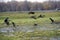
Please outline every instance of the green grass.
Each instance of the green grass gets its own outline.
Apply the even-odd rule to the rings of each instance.
[[[32,40],[32,38],[35,37],[33,40],[39,40],[39,39],[43,40],[45,36],[46,37],[48,38],[45,40],[47,40],[52,37],[60,36],[60,32],[54,31],[36,31],[32,32],[27,32],[29,33],[23,32],[16,32],[12,34],[15,34],[15,36],[5,36],[1,34],[0,35],[0,40]],[[37,38],[38,37],[40,38]]]
[[[10,23],[11,23],[12,20],[14,22],[16,23],[16,25],[28,25],[28,26],[31,26],[32,25],[33,26],[34,23],[37,23],[39,26],[46,26],[46,27],[55,27],[60,25],[50,24],[51,22],[49,19],[51,17],[56,20],[55,21],[59,21],[60,22],[60,12],[35,12],[34,16],[36,16],[37,19],[35,20],[35,19],[30,18],[33,14],[31,14],[29,15],[28,12],[0,12],[0,27],[6,27],[6,25],[3,24],[4,23],[4,20],[6,17],[9,17],[10,20],[11,20]],[[37,31],[37,30],[33,32],[28,32],[26,33],[26,32],[14,32],[13,34],[16,36],[4,36],[4,34],[2,33],[0,34],[0,40],[32,40],[31,38],[33,37],[41,37],[39,39],[37,38],[37,39],[33,39],[33,40],[39,40],[40,39],[40,40],[44,40],[43,37],[48,37],[48,39],[45,40],[49,40],[50,37],[60,36],[60,30],[52,30],[52,31],[49,31],[47,30],[47,31],[42,31],[42,30],[39,30]],[[46,16],[44,18],[37,18],[41,14]],[[41,38],[42,37],[42,38]]]
[[[0,14],[0,23],[3,23],[5,18],[8,17],[9,17],[9,19],[13,21],[17,24],[22,25],[31,25],[35,23],[39,23],[39,24],[43,23],[43,24],[52,22],[48,19],[51,17],[57,21],[60,21],[60,12],[37,12],[33,15],[36,16],[37,19],[35,20],[31,18],[30,17],[34,14],[29,15],[28,12],[3,12],[1,13]],[[40,14],[45,15],[45,17],[43,18],[37,18]],[[47,22],[46,23],[46,21],[47,21]]]

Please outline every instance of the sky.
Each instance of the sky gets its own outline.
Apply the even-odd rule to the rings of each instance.
[[[39,2],[43,2],[47,0],[26,0],[32,2],[37,2],[35,1]],[[5,1],[3,2],[12,1],[10,0],[0,0],[0,2]],[[18,1],[26,1],[24,0],[15,0]]]

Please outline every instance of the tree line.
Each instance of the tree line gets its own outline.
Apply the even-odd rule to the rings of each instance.
[[[47,10],[56,10],[56,9],[60,10],[60,1],[46,1],[42,3],[38,2],[32,2],[24,1],[22,2],[13,1],[9,2],[5,3],[7,2],[0,2],[0,12],[4,12],[13,11],[34,11]]]

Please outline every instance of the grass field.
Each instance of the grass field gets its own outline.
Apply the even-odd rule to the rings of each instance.
[[[49,19],[51,17],[56,20],[59,21],[60,21],[60,12],[37,12],[34,14],[29,15],[28,12],[4,12],[0,13],[0,23],[4,23],[3,22],[6,17],[10,17],[8,18],[13,21],[17,24],[22,25],[31,25],[35,23],[42,24],[40,23],[45,24],[47,23],[47,24],[51,22]],[[43,18],[37,18],[40,14],[45,15],[45,17]],[[29,17],[33,16],[32,15],[36,16],[37,19],[36,20]],[[47,22],[46,23],[46,21],[47,21]]]
[[[0,40],[50,40],[50,38],[56,37],[56,38],[59,37],[60,38],[60,30],[59,29],[60,28],[60,24],[51,24],[51,21],[49,20],[49,18],[53,18],[56,21],[60,22],[60,12],[35,12],[35,14],[28,14],[28,12],[0,12],[0,28],[2,28],[3,27],[4,28],[4,27],[10,27],[10,26],[7,26],[4,24],[4,20],[6,17],[9,17],[9,20],[11,20],[10,23],[13,21],[14,22],[16,23],[16,25],[19,25],[21,28],[22,26],[27,26],[26,28],[30,27],[29,27],[34,25],[34,23],[37,23],[39,27],[48,27],[48,28],[56,28],[56,30],[41,30],[40,29],[38,30],[37,26],[36,26],[37,30],[35,30],[35,28],[33,28],[35,31],[32,32],[22,32],[21,30],[20,32],[16,31],[11,33],[11,34],[14,34],[14,36],[8,36],[3,34],[9,34],[10,32],[7,32],[7,33],[2,33],[2,32],[0,32]],[[44,18],[37,18],[41,14],[46,16]],[[36,16],[37,19],[30,18],[31,16]],[[56,27],[59,27],[59,28]],[[18,27],[18,26],[17,26]],[[45,38],[45,39],[44,39]]]

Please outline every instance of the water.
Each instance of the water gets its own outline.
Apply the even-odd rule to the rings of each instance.
[[[24,32],[32,32],[36,30],[38,31],[43,30],[50,30],[48,31],[53,30],[55,30],[60,29],[60,25],[58,24],[59,25],[55,24],[46,24],[42,26],[38,25],[39,26],[25,26],[27,25],[23,26],[18,26],[14,27],[10,26],[11,27],[6,27],[0,28],[0,32],[8,32],[6,31],[13,32],[17,32],[15,31],[19,32],[21,31]]]
[[[57,37],[34,37],[30,38],[33,40],[37,39],[48,40],[60,40],[60,37],[56,38]]]
[[[53,30],[60,29],[60,25],[54,25],[52,26],[51,24],[49,25],[45,26],[47,25],[43,26],[17,26],[16,28],[11,26],[12,27],[6,27],[0,28],[0,32],[4,33],[8,33],[4,35],[13,36],[15,35],[10,32],[21,32],[19,31],[26,32],[34,32],[36,29],[37,31],[44,30],[49,30],[49,31]],[[48,37],[50,38],[46,37],[42,37],[42,39],[45,40],[60,40],[60,37]],[[40,39],[41,37],[32,37],[29,39],[35,40],[36,39]],[[48,27],[49,26],[51,27]]]
[[[36,29],[37,30],[55,30],[55,28],[44,27],[36,26],[37,27],[33,26],[32,27],[30,26],[31,27],[27,26],[20,26],[15,28],[13,27],[8,27],[0,28],[0,32],[5,32],[9,31],[10,32],[18,31],[27,32],[32,32]]]
[[[5,32],[9,31],[10,32],[14,32],[12,27],[3,27],[5,28],[0,28],[0,32]]]

